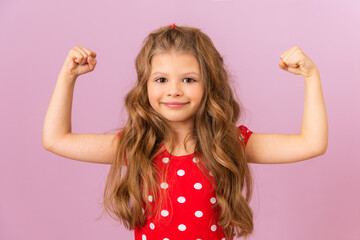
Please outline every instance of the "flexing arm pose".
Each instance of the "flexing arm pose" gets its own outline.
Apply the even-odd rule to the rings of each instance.
[[[328,124],[326,110],[322,90],[319,71],[309,57],[305,55],[299,47],[295,46],[287,50],[280,56],[281,60],[279,64],[280,68],[294,74],[303,76],[305,83],[305,91],[303,117],[300,134],[275,134],[253,133],[249,140],[246,149],[246,154],[248,162],[255,163],[271,164],[282,163],[288,163],[300,161],[315,157],[323,154],[326,152],[328,140]]]
[[[82,46],[77,46],[70,50],[58,77],[54,91],[44,120],[43,129],[43,135],[42,142],[45,149],[66,158],[82,161],[98,163],[111,163],[115,153],[118,139],[115,134],[77,134],[71,132],[71,114],[73,95],[76,80],[79,75],[93,71],[96,65],[96,53]]]
[[[301,131],[299,134],[279,134],[253,133],[246,146],[246,157],[248,162],[265,164],[288,163],[300,161],[312,158],[323,154],[326,152],[328,140],[328,124],[319,71],[314,63],[302,51],[299,47],[295,46],[285,51],[281,56],[279,67],[291,73],[304,76],[305,85],[305,92],[303,116]],[[58,78],[54,92],[45,117],[43,129],[43,144],[44,148],[54,153],[71,159],[89,162],[104,163],[111,163],[113,157],[115,153],[118,139],[115,134],[79,134],[71,133],[71,112],[73,93],[76,80],[79,75],[92,71],[95,67],[96,63],[96,53],[82,46],[78,46],[70,50]]]

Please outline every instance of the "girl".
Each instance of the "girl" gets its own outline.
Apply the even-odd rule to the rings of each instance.
[[[272,134],[254,133],[243,125],[237,126],[237,122],[242,112],[241,106],[235,99],[229,83],[228,73],[224,67],[223,59],[208,36],[196,28],[173,25],[158,28],[148,35],[136,59],[137,82],[132,90],[126,95],[125,103],[128,114],[126,125],[116,134],[79,134],[71,133],[71,109],[74,86],[78,76],[94,70],[96,63],[96,53],[82,46],[77,46],[70,51],[61,70],[44,122],[43,133],[43,147],[49,151],[68,158],[82,161],[111,164],[104,194],[104,206],[107,213],[119,220],[130,230],[135,229],[135,240],[156,239],[166,240],[183,239],[230,239],[249,236],[253,230],[253,215],[249,205],[252,192],[252,180],[248,163],[276,164],[300,161],[326,153],[328,134],[327,118],[318,68],[298,47],[293,47],[285,51],[280,57],[279,67],[291,73],[304,76],[305,85],[305,96],[302,126],[300,134]],[[123,175],[122,169],[125,165],[127,169]],[[241,192],[246,189],[245,197]]]

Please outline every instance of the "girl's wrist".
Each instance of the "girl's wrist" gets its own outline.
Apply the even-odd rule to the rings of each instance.
[[[77,76],[73,74],[66,73],[61,71],[59,74],[58,80],[59,79],[60,79],[64,81],[71,82],[75,82],[78,76]]]
[[[320,78],[320,74],[318,70],[316,69],[309,74],[310,75],[304,76],[304,79],[319,78]]]

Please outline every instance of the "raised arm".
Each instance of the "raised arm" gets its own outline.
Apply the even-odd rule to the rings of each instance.
[[[301,128],[301,132],[297,134],[275,134],[253,133],[249,139],[245,151],[248,162],[252,163],[269,164],[275,164],[296,162],[316,157],[325,153],[327,148],[328,140],[328,123],[327,116],[322,89],[319,72],[315,65],[298,47],[294,47],[287,50],[281,57],[280,68],[295,74],[300,74],[304,76],[305,86],[304,108]]]
[[[42,141],[44,149],[49,149],[52,145],[56,144],[59,140],[67,134],[71,133],[71,115],[72,107],[73,95],[76,79],[78,77],[65,74],[60,72],[46,113],[43,125],[43,130]]]
[[[83,47],[79,46],[70,51],[66,59],[63,67],[59,74],[53,94],[45,116],[43,127],[42,143],[44,148],[49,151],[66,158],[82,161],[98,163],[111,163],[115,154],[118,139],[116,134],[77,134],[71,132],[71,113],[74,89],[76,80],[79,75],[93,70],[96,63],[95,59],[96,54]]]

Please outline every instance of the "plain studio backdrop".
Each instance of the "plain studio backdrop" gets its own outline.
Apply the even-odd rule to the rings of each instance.
[[[360,240],[360,136],[359,126],[360,52],[360,1],[267,0],[253,1],[231,0],[177,0],[89,1],[1,0],[0,5],[0,107],[1,111],[0,126],[0,239],[4,240],[123,239],[133,239],[135,234],[104,215],[96,221],[101,214],[101,205],[107,174],[111,165],[94,164],[66,159],[45,150],[42,146],[42,129],[44,117],[60,70],[70,49],[80,44],[96,52],[98,63],[94,71],[79,77],[75,86],[72,114],[72,132],[77,133],[107,133],[123,125],[127,117],[123,105],[123,99],[136,80],[134,60],[146,35],[156,28],[173,23],[198,27],[211,37],[233,76],[234,90],[246,108],[240,122],[254,132],[291,134],[300,132],[304,100],[304,78],[279,69],[280,55],[290,47],[299,46],[319,68],[329,123],[329,139],[327,153],[316,158],[291,164],[277,164],[271,165],[251,164],[254,178],[254,190],[251,204],[254,214],[255,230],[250,240],[322,240]]]

